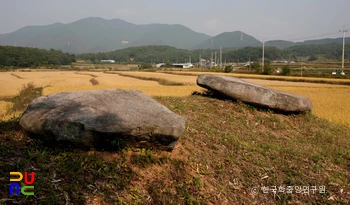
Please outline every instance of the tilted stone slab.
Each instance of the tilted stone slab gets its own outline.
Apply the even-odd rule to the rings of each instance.
[[[185,129],[185,118],[175,114],[152,98],[142,92],[135,90],[107,89],[109,90],[87,91],[78,91],[58,93],[40,97],[29,104],[20,121],[21,127],[33,137],[59,142],[67,142],[71,144],[86,147],[97,147],[106,142],[124,142],[127,146],[142,147],[154,147],[165,150],[172,150]]]
[[[311,111],[312,107],[312,103],[310,99],[305,97],[276,90],[233,77],[213,75],[200,75],[197,79],[197,84],[202,87],[215,91],[224,95],[231,98],[239,100],[243,102],[265,108],[271,109],[288,113],[303,112]]]

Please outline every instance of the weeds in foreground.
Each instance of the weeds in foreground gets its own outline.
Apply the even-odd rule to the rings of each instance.
[[[154,150],[125,148],[119,152],[84,151],[70,148],[47,148],[39,141],[33,141],[19,128],[18,118],[0,123],[0,173],[2,177],[0,185],[0,198],[10,204],[173,204],[333,204],[350,204],[350,172],[349,167],[350,151],[350,128],[330,123],[309,114],[297,115],[284,115],[254,108],[239,102],[228,101],[204,96],[193,95],[185,98],[161,97],[155,98],[174,112],[187,118],[186,130],[175,149],[170,153]],[[35,197],[8,197],[9,173],[12,171],[33,171],[38,174],[35,183]],[[325,186],[325,193],[318,192],[306,194],[296,193],[294,187]],[[275,187],[293,187],[293,193],[272,192],[262,193],[262,187]],[[118,146],[118,142],[114,141],[114,146]]]
[[[34,100],[36,98],[42,96],[43,88],[44,87],[40,87],[34,86],[36,85],[32,82],[22,86],[22,88],[19,92],[19,94],[11,99],[11,101],[13,104],[12,108],[8,111],[11,113],[16,112],[22,112],[27,108],[28,104]]]

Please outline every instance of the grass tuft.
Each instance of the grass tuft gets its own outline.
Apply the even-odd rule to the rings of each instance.
[[[12,108],[8,111],[11,112],[21,112],[25,110],[30,102],[31,102],[36,98],[42,96],[43,88],[44,87],[37,87],[34,85],[35,84],[31,82],[23,86],[18,95],[12,98],[11,101],[13,104]]]
[[[91,78],[93,79],[90,79],[91,84],[94,86],[99,84],[99,83],[95,78]]]

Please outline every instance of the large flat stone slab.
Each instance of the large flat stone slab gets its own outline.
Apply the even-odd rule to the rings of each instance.
[[[154,147],[165,150],[172,150],[185,129],[185,118],[175,114],[152,98],[142,92],[135,90],[107,89],[109,90],[87,91],[78,91],[58,93],[40,97],[36,99],[30,104],[20,120],[20,124],[24,130],[28,132],[32,137],[40,138],[44,140],[50,140],[54,143],[61,142],[68,142],[69,144],[87,147],[97,147],[102,144],[111,142],[124,143],[128,146],[141,147]]]
[[[239,100],[243,102],[261,107],[275,110],[288,113],[303,112],[311,111],[312,107],[312,103],[310,99],[305,97],[276,90],[233,77],[213,75],[200,75],[197,79],[197,84],[202,87],[209,89],[222,94],[228,97]]]

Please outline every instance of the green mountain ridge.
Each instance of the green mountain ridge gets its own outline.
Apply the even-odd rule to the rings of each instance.
[[[15,45],[25,47],[35,47],[47,49],[53,48],[72,53],[103,52],[116,50],[130,47],[148,45],[171,45],[180,48],[189,49],[203,41],[211,38],[208,35],[195,32],[188,28],[181,25],[155,24],[141,25],[137,25],[118,19],[107,20],[97,17],[90,17],[66,24],[53,24],[45,26],[28,26],[11,33],[0,35],[0,45]]]
[[[246,47],[262,46],[261,42],[252,36],[240,31],[229,32],[225,32],[213,37],[202,33],[196,32],[185,26],[178,24],[168,25],[170,24],[152,24],[138,25],[130,23],[121,19],[114,19],[108,20],[98,17],[89,17],[74,22],[65,24],[61,23],[57,23],[41,26],[27,26],[19,29],[11,33],[4,34],[0,34],[0,45],[7,45],[25,47],[31,47],[47,49],[55,49],[77,54],[82,53],[93,53],[113,51],[133,47],[152,45],[170,46],[182,49],[194,50],[195,49],[205,49],[234,48],[236,49]],[[271,47],[275,47],[281,49],[299,45],[321,45],[333,43],[339,44],[342,43],[342,38],[327,38],[325,39],[309,40],[301,42],[294,42],[282,40],[274,40],[266,42],[264,46]],[[350,36],[345,40],[349,43]]]
[[[195,48],[200,49],[212,49],[219,48],[222,46],[223,48],[227,48],[231,47],[240,48],[250,46],[257,46],[262,44],[262,43],[252,36],[251,36],[240,31],[236,31],[232,32],[225,32],[218,35],[196,46]]]
[[[300,42],[294,42],[282,40],[275,40],[269,41],[265,43],[265,46],[276,47],[280,49],[288,48],[290,47],[302,45],[317,45],[336,44],[342,44],[343,39],[341,38],[324,38],[326,39],[321,39],[307,40]],[[345,40],[345,42],[349,42],[350,41],[350,37],[346,37]]]

